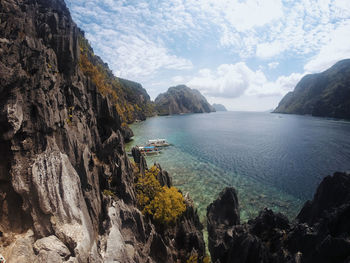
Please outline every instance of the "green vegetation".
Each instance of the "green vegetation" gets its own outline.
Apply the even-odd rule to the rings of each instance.
[[[115,106],[116,109],[121,118],[122,122],[126,124],[131,123],[138,119],[154,115],[154,107],[147,93],[140,84],[115,77],[106,64],[98,57],[94,53],[87,40],[80,34],[79,40],[80,52],[79,66],[85,76],[89,77],[91,81],[95,84],[98,90],[103,96],[107,96]]]
[[[167,224],[174,223],[179,216],[186,210],[186,206],[182,195],[177,188],[173,187],[161,186],[159,182],[156,178],[156,176],[159,172],[159,170],[156,166],[152,166],[149,170],[145,172],[145,175],[140,174],[137,180],[135,187],[136,188],[138,204],[141,209],[143,214],[147,214],[151,216],[154,220],[159,222],[163,224]]]

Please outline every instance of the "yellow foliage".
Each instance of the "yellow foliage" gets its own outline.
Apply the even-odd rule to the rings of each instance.
[[[147,213],[148,208],[147,208],[158,193],[162,190],[161,186],[159,182],[151,172],[147,171],[146,171],[145,175],[140,174],[137,181],[136,186],[137,197],[138,203],[141,208],[143,213]]]
[[[107,196],[115,197],[115,194],[110,190],[105,189],[104,191],[103,189],[103,194]]]
[[[203,258],[203,263],[210,263],[211,261],[209,256],[208,255]]]
[[[186,210],[186,206],[182,195],[177,188],[173,187],[169,188],[166,186],[161,187],[160,182],[155,178],[159,170],[156,166],[152,166],[144,175],[139,175],[136,185],[136,188],[138,203],[142,210],[143,214],[147,214],[152,216],[154,220],[164,224],[168,224],[176,221],[177,218]]]
[[[191,255],[190,258],[185,262],[188,263],[198,263],[198,255],[196,254]]]
[[[153,215],[153,218],[157,221],[168,224],[175,221],[186,209],[186,206],[184,202],[184,198],[177,188],[173,187],[169,188],[163,185],[162,191],[159,192],[146,208],[146,210],[149,214]]]
[[[198,263],[200,262],[206,263],[210,263],[211,261],[209,256],[207,255],[204,257],[203,257],[202,261],[199,260],[198,258],[198,254],[192,254],[188,260],[187,259],[186,263]]]

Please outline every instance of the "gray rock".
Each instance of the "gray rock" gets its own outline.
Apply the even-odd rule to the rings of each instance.
[[[36,254],[39,254],[39,259],[40,257],[42,262],[44,258],[45,258],[47,262],[53,262],[55,261],[59,262],[65,259],[71,255],[71,254],[68,248],[55,236],[52,235],[47,237],[40,239],[35,242],[33,247]]]

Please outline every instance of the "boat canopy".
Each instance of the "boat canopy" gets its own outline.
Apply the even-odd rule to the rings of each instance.
[[[141,146],[137,148],[141,149],[151,150],[155,149],[155,146]]]
[[[151,140],[148,140],[149,143],[153,143],[162,142],[166,142],[166,140],[164,139],[155,139]]]

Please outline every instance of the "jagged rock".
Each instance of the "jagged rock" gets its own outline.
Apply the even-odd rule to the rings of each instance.
[[[122,126],[121,132],[122,130],[123,137],[125,141],[125,142],[129,142],[134,135],[132,130],[129,128],[131,127],[125,126],[123,128]]]
[[[168,172],[163,170],[160,165],[155,163],[154,165],[156,165],[159,170],[158,175],[157,173],[156,179],[160,182],[161,186],[165,186],[170,187],[172,186],[172,179],[169,175]]]
[[[139,170],[141,174],[145,174],[145,170],[148,170],[147,163],[144,157],[141,153],[139,149],[137,147],[133,147],[131,151],[133,158],[134,162],[138,165]]]
[[[350,258],[350,225],[349,221],[350,211],[350,174],[344,173],[336,173],[332,176],[325,177],[318,188],[313,200],[305,204],[294,223],[289,223],[287,218],[281,214],[276,214],[270,210],[266,209],[261,212],[258,217],[242,225],[232,223],[237,221],[237,213],[216,215],[220,210],[225,211],[236,209],[238,205],[234,202],[223,202],[223,196],[233,196],[227,194],[228,190],[223,191],[218,199],[208,207],[208,220],[209,248],[213,261],[217,263],[232,262],[252,262],[271,262],[278,263],[287,262],[296,263],[301,262],[305,263],[320,262],[348,262]]]
[[[349,174],[336,172],[333,176],[329,176],[325,177],[319,186],[312,201],[308,201],[304,206],[296,218],[301,222],[305,222],[309,224],[313,224],[321,218],[325,218],[330,217],[332,213],[338,213],[334,209],[340,207],[345,204],[350,204],[350,178]]]
[[[231,226],[235,225],[240,224],[240,216],[239,205],[236,190],[228,187],[223,190],[219,195],[218,199],[216,199],[213,203],[208,206],[207,210],[208,220],[216,223],[219,225]]]

